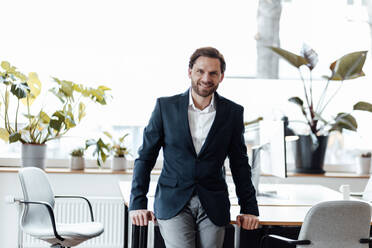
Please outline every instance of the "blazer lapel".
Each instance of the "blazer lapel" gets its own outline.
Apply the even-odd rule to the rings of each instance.
[[[216,114],[215,118],[210,129],[206,139],[198,155],[198,157],[200,157],[206,149],[209,144],[213,138],[216,132],[220,126],[223,121],[223,118],[225,109],[223,104],[221,101],[220,96],[219,96],[216,91],[215,95],[216,113]]]
[[[182,94],[180,99],[179,106],[180,120],[182,124],[181,126],[183,127],[185,136],[185,139],[196,157],[197,155],[193,143],[191,134],[190,129],[188,117],[189,94],[189,90],[186,91],[186,92]]]

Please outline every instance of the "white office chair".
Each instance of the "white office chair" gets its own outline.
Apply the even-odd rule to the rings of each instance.
[[[23,192],[24,200],[18,200],[18,202],[24,205],[20,226],[24,232],[34,237],[45,241],[51,244],[51,247],[70,247],[75,246],[87,240],[98,236],[103,233],[104,229],[102,224],[98,222],[94,222],[94,219],[91,205],[87,198],[79,196],[56,196],[54,195],[46,174],[44,171],[35,167],[28,167],[20,169],[18,174]],[[54,198],[80,198],[86,201],[89,207],[91,219],[92,222],[69,224],[56,223],[53,210],[55,203]]]
[[[268,235],[264,236],[261,242],[261,247],[264,247],[265,241],[269,239],[273,239],[287,244],[298,245],[295,247],[328,248],[350,247],[355,248],[369,247],[369,243],[371,243],[370,235],[371,215],[371,208],[368,203],[359,201],[326,201],[318,204],[312,207],[307,214],[304,221],[299,234],[298,240],[286,238],[276,235]]]

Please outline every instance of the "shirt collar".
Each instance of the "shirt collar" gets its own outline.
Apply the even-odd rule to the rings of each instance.
[[[215,110],[215,97],[213,92],[212,97],[210,104],[203,110],[201,110],[197,108],[196,107],[193,100],[192,96],[191,87],[189,90],[189,106],[193,108],[195,110],[204,111],[202,112],[209,111],[207,112]]]

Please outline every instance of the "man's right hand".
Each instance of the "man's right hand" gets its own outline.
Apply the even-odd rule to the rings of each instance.
[[[140,209],[138,210],[134,210],[130,211],[131,221],[132,219],[132,224],[139,226],[147,226],[149,221],[151,220],[155,222],[156,220],[155,216],[153,212],[146,209]]]

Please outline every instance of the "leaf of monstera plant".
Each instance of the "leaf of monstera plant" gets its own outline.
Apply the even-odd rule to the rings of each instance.
[[[26,98],[27,95],[30,90],[30,89],[27,84],[28,83],[13,83],[11,87],[11,93],[19,99]]]
[[[279,55],[288,62],[295,67],[298,68],[303,65],[306,65],[310,62],[303,57],[290,52],[280,48],[276,47],[267,47],[270,49],[274,52]]]
[[[83,117],[85,117],[86,114],[85,110],[86,108],[84,103],[82,102],[79,103],[78,116],[78,121],[80,122]]]
[[[338,131],[342,132],[343,129],[347,129],[352,131],[356,131],[358,126],[356,119],[350,114],[341,112],[342,113],[338,113],[335,119],[335,123],[333,124],[331,129],[330,131],[338,130]]]
[[[343,56],[339,59],[333,62],[330,66],[330,70],[332,71],[332,76],[328,79],[337,81],[342,80],[354,79],[365,75],[363,71],[362,70],[366,59],[367,51],[358,51],[360,52],[355,52],[347,54]]]
[[[356,103],[353,107],[354,110],[359,110],[372,112],[372,104],[371,104],[367,102],[359,101],[361,102]]]
[[[27,83],[27,84],[30,89],[29,95],[28,99],[22,99],[22,103],[27,106],[27,104],[32,105],[36,98],[40,95],[41,91],[41,83],[36,72],[30,72],[28,76]],[[27,102],[28,100],[28,104]]]
[[[39,118],[43,124],[48,124],[50,122],[50,118],[45,112],[41,111],[40,110],[39,117]]]

